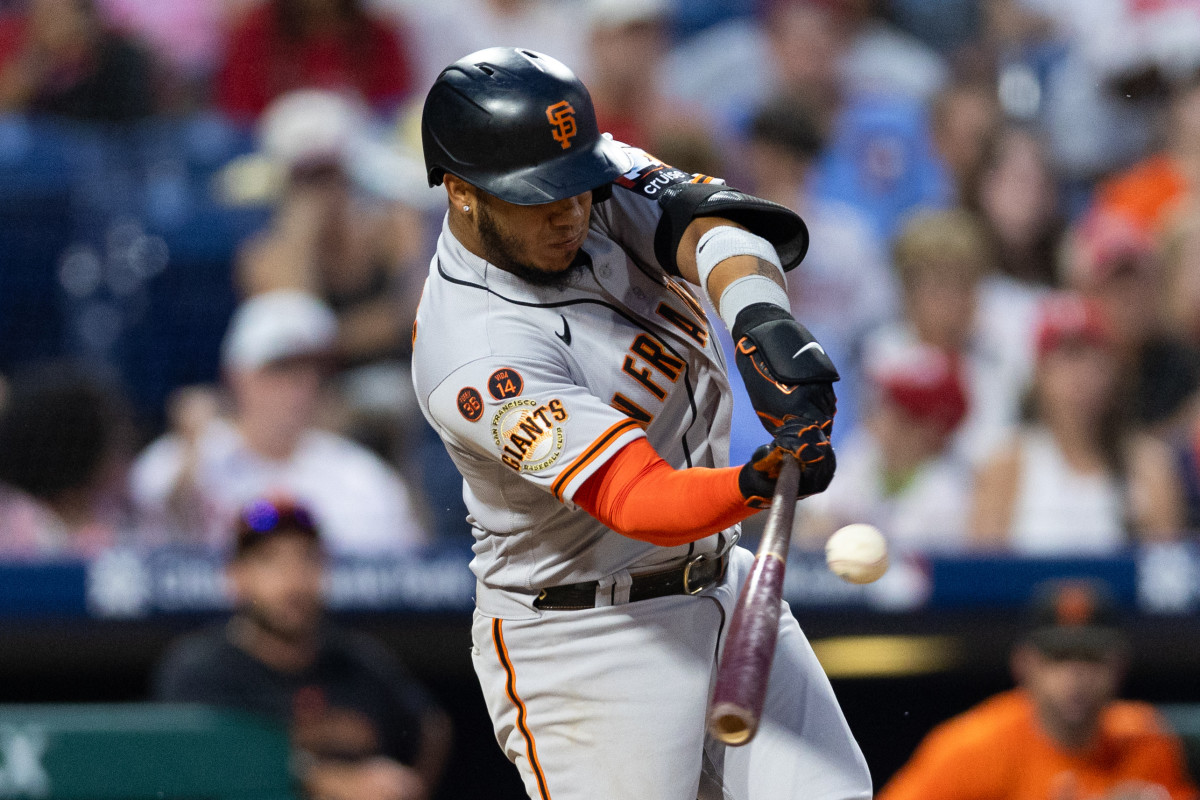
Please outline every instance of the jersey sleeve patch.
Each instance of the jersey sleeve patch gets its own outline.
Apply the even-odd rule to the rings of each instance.
[[[524,384],[522,377],[515,369],[507,368],[501,368],[492,373],[488,381],[489,394],[496,400],[504,400],[515,397],[521,394]]]
[[[529,398],[517,398],[503,404],[491,417],[491,430],[494,443],[500,450],[503,463],[517,472],[539,472],[553,466],[562,454],[566,443],[564,424],[570,416],[561,400],[553,398],[543,405]]]
[[[457,406],[462,416],[470,422],[476,422],[482,417],[484,408],[483,399],[479,391],[473,387],[468,386],[461,389],[457,396]]]
[[[498,504],[500,495],[510,490],[525,491],[525,483],[567,502],[575,489],[622,442],[645,434],[637,422],[572,379],[565,365],[555,360],[560,348],[548,346],[545,353],[495,356],[468,362],[447,376],[427,397],[428,414],[477,496],[493,498]],[[557,482],[561,472],[571,468],[565,481]],[[615,439],[610,428],[621,425]],[[509,393],[516,396],[496,399]]]

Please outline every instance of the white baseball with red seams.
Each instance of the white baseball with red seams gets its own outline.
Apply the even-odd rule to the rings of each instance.
[[[874,526],[864,523],[854,523],[838,529],[827,541],[825,550],[827,564],[830,570],[846,581],[857,584],[871,583],[880,578],[887,571],[889,564],[887,542],[882,533]]]

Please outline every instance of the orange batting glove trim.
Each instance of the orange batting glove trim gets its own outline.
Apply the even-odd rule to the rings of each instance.
[[[777,445],[773,450],[764,457],[752,463],[752,467],[772,480],[778,478],[784,453],[789,453],[796,458],[802,469],[811,466],[821,463],[825,458],[830,445],[828,441],[817,443],[802,442],[794,451]],[[814,423],[797,432],[798,437],[813,429],[823,429],[823,426]]]
[[[799,385],[788,385],[781,383],[771,375],[764,371],[758,359],[751,359],[754,369],[765,379],[772,384],[784,395],[789,395],[797,389]],[[746,337],[743,337],[737,344],[738,351],[744,354],[749,355],[757,351],[757,347]]]

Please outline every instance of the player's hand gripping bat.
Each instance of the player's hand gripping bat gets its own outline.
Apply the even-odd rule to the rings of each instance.
[[[785,567],[793,522],[800,472],[796,458],[785,454],[777,481],[768,518],[752,569],[742,589],[734,610],[718,671],[708,719],[709,732],[717,740],[733,746],[745,745],[754,737],[761,717],[777,636]]]

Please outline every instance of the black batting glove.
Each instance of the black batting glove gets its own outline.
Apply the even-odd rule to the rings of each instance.
[[[766,430],[777,437],[783,425],[793,419],[819,424],[827,438],[831,434],[833,418],[836,412],[836,398],[832,384],[839,379],[838,372],[824,350],[807,329],[795,320],[787,310],[770,303],[755,303],[738,312],[732,332],[736,346],[735,361],[753,406]]]
[[[738,476],[739,489],[749,505],[755,508],[766,508],[770,506],[784,455],[789,453],[796,458],[800,466],[800,476],[796,500],[824,491],[829,486],[836,468],[836,458],[832,447],[822,427],[815,423],[805,423],[794,417],[782,425],[773,442],[758,448],[749,462],[742,467]]]

